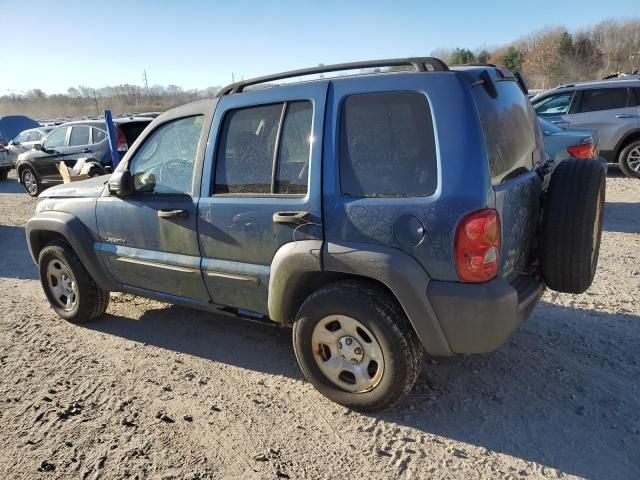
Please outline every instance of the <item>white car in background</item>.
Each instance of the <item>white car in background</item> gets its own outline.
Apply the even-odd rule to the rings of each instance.
[[[32,149],[34,145],[42,143],[42,139],[55,127],[37,127],[39,128],[34,128],[23,131],[12,140],[8,144],[5,148],[8,152],[9,156],[9,161],[14,169],[15,167],[18,156],[23,153]]]

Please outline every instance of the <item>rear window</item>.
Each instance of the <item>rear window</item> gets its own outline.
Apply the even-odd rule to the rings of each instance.
[[[149,125],[150,121],[145,121],[141,122],[128,122],[115,125],[123,131],[127,141],[127,145],[131,146],[148,125]]]
[[[425,196],[433,194],[437,185],[437,170],[435,140],[430,108],[425,96],[417,92],[386,92],[353,95],[346,98],[342,106],[340,130],[340,182],[342,195],[357,197],[402,197]]]
[[[515,81],[497,81],[496,86],[498,96],[494,100],[481,85],[472,89],[478,109],[485,141],[490,173],[494,184],[498,183],[508,176],[510,178],[519,172],[523,173],[532,169],[533,165],[533,153],[536,149],[536,116],[530,103]]]

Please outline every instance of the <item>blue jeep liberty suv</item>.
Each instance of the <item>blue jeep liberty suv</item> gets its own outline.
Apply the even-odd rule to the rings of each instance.
[[[111,291],[123,291],[172,303],[291,327],[295,354],[305,376],[325,397],[351,408],[370,412],[393,405],[414,386],[425,353],[434,356],[488,352],[501,346],[530,313],[546,288],[580,294],[590,286],[597,265],[606,177],[597,161],[569,160],[556,165],[545,155],[541,133],[522,78],[506,69],[485,65],[451,67],[432,57],[348,63],[298,70],[242,81],[223,88],[215,98],[177,107],[157,117],[137,139],[112,175],[50,188],[42,193],[34,217],[27,223],[27,240],[49,302],[59,317],[78,324],[105,314]],[[280,80],[350,70],[357,73],[288,83]]]

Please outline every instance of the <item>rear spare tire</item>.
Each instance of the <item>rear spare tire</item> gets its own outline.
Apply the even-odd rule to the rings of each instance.
[[[570,159],[561,162],[553,173],[543,203],[543,214],[540,253],[540,260],[543,277],[548,287],[555,291],[569,293],[582,293],[588,289],[592,282],[596,271],[601,237],[606,183],[604,170],[597,160]]]

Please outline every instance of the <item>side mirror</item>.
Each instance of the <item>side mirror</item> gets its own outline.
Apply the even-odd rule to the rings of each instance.
[[[9,140],[8,146],[14,146],[14,145],[16,146],[21,145],[19,144],[21,143],[16,140],[11,140],[10,142]]]
[[[109,192],[118,196],[119,197],[124,197],[130,195],[135,192],[135,188],[133,178],[131,174],[128,170],[123,170],[112,174],[108,182]]]
[[[39,143],[33,146],[33,149],[41,151],[44,150],[43,145]]]

